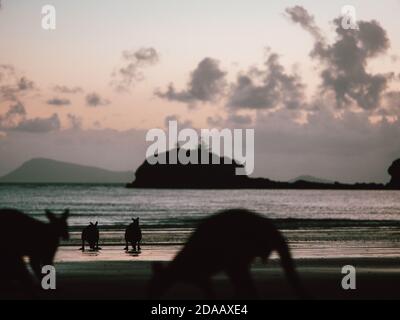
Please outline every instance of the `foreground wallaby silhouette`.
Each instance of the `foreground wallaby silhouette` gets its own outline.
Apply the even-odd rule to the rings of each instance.
[[[88,243],[91,250],[97,250],[101,249],[98,244],[99,240],[99,236],[98,223],[97,221],[94,225],[91,221],[90,224],[83,229],[81,234],[82,246],[79,250],[85,251],[85,242],[87,242]]]
[[[266,260],[275,249],[279,254],[282,266],[289,282],[299,297],[305,297],[304,292],[297,273],[286,242],[284,238],[270,220],[250,211],[238,209],[221,212],[205,219],[194,232],[184,247],[177,255],[174,260],[164,267],[160,262],[153,263],[153,276],[149,285],[149,298],[160,298],[176,281],[193,284],[203,289],[207,299],[215,298],[211,284],[211,277],[221,271],[226,272],[234,287],[238,298],[257,298],[257,292],[250,271],[251,263],[257,256]]]
[[[139,252],[141,250],[140,243],[142,239],[142,234],[141,229],[139,223],[139,218],[134,219],[134,217],[132,220],[133,222],[127,226],[126,230],[125,231],[125,237],[126,247],[123,249],[127,251],[129,250],[129,245],[130,243],[134,251],[136,251],[136,244]]]
[[[69,236],[67,221],[69,214],[69,210],[65,210],[61,217],[56,217],[53,213],[48,210],[45,211],[49,223],[39,221],[15,209],[0,209],[0,252],[1,256],[0,267],[0,271],[1,277],[9,282],[16,281],[20,283],[25,289],[33,293],[35,285],[35,281],[31,276],[24,262],[23,257],[27,256],[31,267],[39,282],[42,277],[41,271],[44,265],[52,265],[55,254],[59,245],[60,239],[68,240]],[[2,278],[0,281],[0,288],[3,283]]]

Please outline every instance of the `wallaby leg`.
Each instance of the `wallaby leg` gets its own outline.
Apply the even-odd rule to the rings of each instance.
[[[0,267],[0,299],[6,299],[18,297],[22,294],[27,297],[32,298],[36,298],[37,294],[34,280],[31,275],[22,257],[11,254],[10,255],[6,253],[2,257]]]
[[[284,240],[282,240],[277,247],[277,250],[279,254],[280,258],[281,265],[285,273],[287,279],[289,283],[292,287],[299,298],[303,299],[310,298],[302,285],[298,274],[296,270],[295,265],[290,253],[288,246]]]
[[[85,242],[86,241],[82,240],[82,248],[81,246],[80,250],[85,251]]]
[[[136,242],[132,242],[133,251],[136,252]]]
[[[128,241],[126,241],[126,245],[124,249],[126,251],[130,250],[129,249],[129,246]]]
[[[235,297],[241,299],[255,299],[258,297],[258,293],[251,276],[250,269],[246,266],[241,266],[241,267],[229,270],[227,273],[235,289]]]
[[[138,251],[141,251],[140,242],[139,240],[137,244],[138,246]]]

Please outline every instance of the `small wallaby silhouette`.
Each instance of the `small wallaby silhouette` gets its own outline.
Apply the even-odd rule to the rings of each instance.
[[[44,265],[52,265],[55,254],[59,245],[60,238],[65,240],[69,239],[67,220],[69,215],[68,208],[59,218],[50,211],[46,209],[45,213],[49,223],[39,221],[15,209],[0,209],[0,253],[2,257],[0,264],[0,272],[2,277],[11,277],[7,280],[17,280],[27,289],[32,292],[34,291],[35,283],[28,270],[24,262],[23,257],[25,256],[29,257],[29,263],[38,281],[42,278],[41,270]]]
[[[134,217],[132,220],[133,222],[127,226],[126,230],[125,231],[125,237],[126,247],[123,249],[127,251],[129,250],[129,245],[130,243],[134,251],[136,251],[136,244],[139,252],[141,250],[140,243],[142,239],[142,234],[141,229],[139,223],[139,218],[134,219]]]
[[[193,233],[184,247],[177,255],[174,260],[165,266],[158,262],[153,263],[153,276],[149,284],[149,298],[155,299],[160,297],[176,282],[189,283],[199,287],[204,291],[206,298],[214,298],[214,293],[211,284],[211,277],[221,271],[226,272],[236,291],[237,298],[257,298],[257,292],[250,271],[251,263],[257,256],[266,261],[272,251],[277,251],[280,257],[280,261],[289,282],[299,297],[305,297],[303,288],[291,257],[288,246],[283,236],[270,220],[255,213],[244,209],[234,209],[220,212],[204,220]]]
[[[79,250],[85,251],[85,242],[88,242],[89,246],[91,250],[99,250],[101,249],[98,244],[99,240],[99,237],[98,222],[94,223],[94,225],[91,221],[90,224],[83,229],[81,234],[82,246]]]

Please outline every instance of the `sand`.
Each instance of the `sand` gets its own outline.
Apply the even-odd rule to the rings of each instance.
[[[346,258],[306,258],[296,259],[297,268],[308,292],[316,299],[400,299],[400,258],[396,257],[363,258],[357,257],[348,257]],[[151,260],[166,260],[164,259],[151,259],[147,254],[142,258],[127,253],[124,260],[114,260],[110,258],[104,261],[99,256],[108,254],[100,253],[95,261],[82,260],[78,261],[60,261],[56,263],[57,275],[57,290],[44,294],[41,298],[48,299],[145,299],[147,283],[151,276]],[[280,267],[278,259],[274,258],[265,265],[258,261],[254,263],[252,271],[261,299],[292,299],[296,298],[287,283]],[[203,299],[203,294],[196,288],[188,285],[176,284],[162,299]],[[218,299],[230,299],[234,296],[231,284],[224,274],[214,276],[213,283]],[[344,265],[353,265],[356,269],[356,290],[344,290],[341,285],[343,275],[341,271]],[[155,251],[148,254],[153,258],[162,257],[166,258],[165,250],[159,251]],[[171,258],[176,248],[170,248]]]
[[[173,258],[180,249],[182,245],[160,245],[144,246],[141,254],[124,252],[121,245],[108,245],[98,252],[87,251],[83,253],[79,251],[77,246],[64,246],[59,249],[55,261],[55,265],[57,273],[56,284],[56,290],[42,291],[37,298],[44,299],[70,299],[77,300],[112,299],[127,299],[131,300],[146,299],[146,288],[152,273],[151,265],[155,261],[162,261],[166,263]],[[292,244],[292,252],[295,259],[298,271],[309,294],[316,299],[400,299],[400,258],[398,254],[397,243],[395,248],[368,247],[363,249],[358,245],[338,248],[332,245],[328,246],[319,244],[313,247],[296,244]],[[296,299],[281,270],[277,256],[273,255],[266,266],[257,260],[252,267],[252,274],[258,288],[260,299]],[[162,299],[180,300],[203,299],[203,294],[195,287],[183,284],[176,284]],[[213,279],[213,283],[216,293],[217,299],[233,299],[233,289],[225,274],[218,274]],[[344,275],[341,272],[344,265],[353,265],[356,269],[356,290],[344,290],[340,284]],[[17,292],[12,292],[5,298],[28,298],[17,288]]]

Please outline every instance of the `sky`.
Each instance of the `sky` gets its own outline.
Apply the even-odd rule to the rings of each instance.
[[[181,127],[206,128],[255,128],[255,169],[253,175],[285,180],[306,174],[345,182],[364,181],[386,182],[389,178],[386,171],[391,162],[400,156],[400,44],[398,15],[400,0],[368,1],[255,1],[117,0],[113,1],[95,0],[76,1],[0,0],[0,175],[5,174],[31,158],[42,157],[117,170],[135,170],[143,160],[148,143],[144,140],[147,130],[158,127],[165,128],[168,119],[177,119]],[[49,4],[56,8],[56,30],[42,29],[42,7]],[[354,6],[358,29],[343,29],[341,13],[343,5]]]

